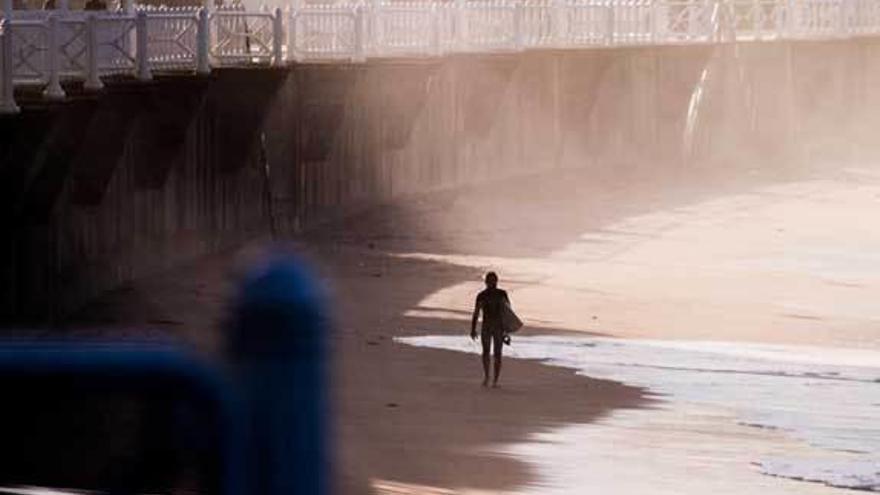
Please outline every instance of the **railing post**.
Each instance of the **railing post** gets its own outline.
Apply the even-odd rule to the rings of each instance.
[[[382,0],[363,0],[362,5],[364,18],[362,28],[362,34],[365,45],[362,53],[373,55],[379,54],[384,46],[385,31],[380,23],[381,20]]]
[[[709,27],[708,42],[715,44],[720,42],[721,38],[719,26],[719,5],[717,0],[712,5],[712,9],[709,18]]]
[[[283,9],[284,25],[285,26],[284,39],[285,61],[292,61],[294,58],[291,51],[292,42],[290,38],[293,34],[293,19],[292,12],[294,7],[290,4],[293,2],[286,4]]]
[[[759,0],[752,0],[752,12],[751,16],[752,20],[752,30],[755,41],[763,39],[763,21],[764,13]],[[734,17],[734,26],[736,26],[735,18],[736,14],[735,9],[733,13]],[[732,10],[736,8],[733,6]]]
[[[464,51],[467,47],[468,43],[467,22],[467,4],[465,0],[454,0],[454,5],[455,11],[454,15],[455,23],[454,38],[453,45],[457,51]]]
[[[291,8],[288,17],[287,51],[287,56],[288,60],[299,61],[296,46],[296,39],[297,35],[296,26],[299,10],[298,4],[295,3]]]
[[[58,54],[59,49],[58,42],[58,20],[55,14],[51,14],[48,18],[48,37],[47,56],[48,82],[43,94],[44,98],[55,100],[62,99],[66,96],[64,91],[60,84],[60,72]]]
[[[98,55],[97,22],[95,15],[91,14],[87,17],[86,34],[87,70],[87,76],[84,85],[84,89],[91,91],[96,91],[102,89],[103,85],[99,76]]]
[[[775,14],[774,25],[774,34],[779,38],[790,37],[792,33],[791,26],[793,11],[790,0],[776,0],[774,7],[775,7],[774,16]]]
[[[549,45],[552,47],[557,47],[560,45],[561,35],[560,8],[561,0],[549,0],[549,16],[550,24]]]
[[[121,5],[123,13],[125,17],[132,17],[136,15],[136,7],[134,1],[136,0],[123,0]],[[127,53],[131,53],[131,47],[136,47],[137,41],[136,24],[135,27],[135,31],[129,30],[124,41],[126,43]],[[146,9],[146,6],[141,7]]]
[[[142,81],[152,80],[152,76],[149,65],[147,14],[143,11],[139,11],[136,16],[135,27],[136,25],[136,57],[137,71],[136,78]]]
[[[359,62],[365,60],[365,38],[364,34],[365,14],[364,16],[365,10],[362,3],[358,3],[353,10],[353,14],[355,18],[354,49],[353,60]]]
[[[851,0],[841,0],[839,6],[839,31],[838,36],[844,37],[850,34],[850,29],[849,16],[850,10]]]
[[[204,7],[198,9],[197,18],[197,49],[196,72],[200,75],[206,75],[211,72],[210,61],[210,27],[208,10]]]
[[[284,62],[283,46],[284,42],[284,20],[282,15],[282,11],[280,7],[276,7],[274,10],[273,25],[273,64],[276,66],[282,66]]]
[[[3,55],[0,59],[0,94],[0,114],[14,114],[20,111],[14,99],[14,89],[13,68],[14,70],[12,43],[12,26],[8,19],[0,20],[0,55]]]
[[[440,39],[440,12],[437,1],[435,0],[431,2],[431,43],[430,54],[434,56],[438,56],[441,54]]]
[[[615,14],[616,0],[608,0],[607,3],[606,36],[606,44],[609,46],[613,46],[615,39],[615,21],[616,23]]]
[[[517,51],[522,50],[524,43],[523,23],[524,1],[526,0],[514,0],[513,35],[513,49]]]
[[[706,9],[705,2],[699,3],[700,4],[694,3],[688,4],[682,7],[686,9],[687,19],[687,33],[685,37],[686,41],[691,41],[696,38],[700,28],[699,23],[703,21],[700,18],[700,14]]]

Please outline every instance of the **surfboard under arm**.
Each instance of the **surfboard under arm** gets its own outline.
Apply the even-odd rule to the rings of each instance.
[[[524,326],[521,320],[512,309],[509,304],[503,304],[501,313],[502,327],[505,333],[514,333]]]

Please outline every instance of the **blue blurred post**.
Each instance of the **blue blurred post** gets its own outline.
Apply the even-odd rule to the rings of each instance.
[[[322,293],[316,281],[303,264],[289,256],[276,255],[254,267],[242,283],[229,336],[229,354],[243,389],[242,393],[248,418],[247,457],[247,493],[262,495],[328,494],[328,407],[326,373],[326,342],[328,325]]]

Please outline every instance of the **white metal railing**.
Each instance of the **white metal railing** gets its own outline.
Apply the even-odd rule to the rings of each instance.
[[[611,5],[606,2],[586,2],[566,1],[563,9],[560,13],[562,29],[558,36],[559,42],[567,46],[575,47],[597,45],[610,45],[614,40],[612,25],[614,19]]]
[[[213,66],[281,64],[286,60],[304,61],[363,60],[369,57],[408,56],[437,56],[445,53],[515,51],[533,48],[578,48],[657,44],[704,43],[774,39],[815,39],[880,35],[880,0],[326,0],[338,3],[300,5],[283,14],[281,10],[249,12],[239,5],[211,11],[193,7],[176,8],[134,7],[131,0],[123,0],[124,10],[95,12],[71,11],[9,11],[9,0],[0,0],[2,29],[0,56],[0,112],[16,111],[12,90],[15,85],[39,84],[48,98],[64,97],[63,79],[83,80],[87,89],[100,89],[102,76],[117,74],[149,79],[156,70],[182,70],[206,74]]]
[[[850,9],[847,21],[852,30],[852,34],[863,35],[880,34],[880,2],[873,0],[853,0],[853,9]]]
[[[211,66],[282,63],[284,58],[285,15],[279,10],[272,12],[248,12],[239,7],[219,9],[211,13],[203,8],[162,8],[133,6],[128,10],[91,12],[62,10],[49,11],[4,11],[0,18],[2,25],[2,42],[0,56],[0,114],[19,111],[14,99],[14,87],[21,85],[39,85],[44,87],[43,95],[48,98],[63,98],[65,94],[62,84],[64,80],[82,80],[87,91],[103,88],[101,77],[113,75],[131,76],[143,80],[150,80],[154,70],[184,70],[203,74],[210,71]]]
[[[148,55],[150,66],[157,69],[183,69],[195,67],[197,63],[198,49],[199,11],[191,9],[174,9],[165,11],[147,12],[146,18],[147,28],[147,41],[150,48]]]
[[[47,83],[49,78],[48,62],[47,58],[49,41],[49,29],[47,21],[37,20],[22,20],[14,23],[7,21],[4,29],[7,41],[11,46],[10,52],[11,58],[4,66],[7,70],[11,70],[14,82],[35,83]]]
[[[629,45],[649,43],[653,41],[654,33],[654,13],[652,1],[646,0],[624,0],[620,8],[613,6],[610,9],[613,20],[610,30],[611,34],[611,44],[623,43]]]
[[[734,0],[731,4],[731,14],[733,27],[739,39],[751,39],[756,40],[778,38],[786,31],[787,14],[788,10],[779,2],[772,0]]]
[[[552,47],[556,45],[558,38],[556,34],[559,29],[557,25],[558,19],[557,10],[558,2],[554,0],[523,0],[521,7],[521,22],[520,27],[521,31],[520,40],[523,46],[534,47]]]
[[[367,19],[364,33],[366,45],[364,52],[369,55],[431,55],[440,53],[440,29],[439,13],[440,5],[433,2],[426,7],[425,3],[408,1],[404,2],[390,2],[384,1],[368,6],[366,12]]]
[[[101,74],[131,74],[142,76],[136,72],[144,65],[138,61],[139,51],[139,37],[146,37],[148,28],[146,15],[140,14],[134,15],[129,14],[107,15],[97,15],[93,18],[96,28],[96,39],[95,39],[99,70]],[[143,55],[148,54],[145,49]]]
[[[738,41],[789,38],[827,38],[880,34],[880,0],[367,0],[346,2],[341,3],[303,5],[291,12],[288,52],[296,59],[357,59],[365,56],[434,55],[452,52],[508,51],[532,48],[554,48],[651,44],[706,43],[716,41],[719,18]]]
[[[458,45],[461,51],[475,52],[490,51],[508,51],[522,48],[521,30],[522,18],[522,3],[503,0],[469,0],[464,4],[465,8],[461,9],[457,18],[460,22]]]
[[[843,35],[845,31],[841,30],[842,13],[844,2],[831,0],[812,0],[808,2],[793,3],[789,6],[790,22],[790,35],[797,37],[826,36],[833,36],[837,34]]]
[[[58,25],[58,51],[60,70],[63,77],[77,77],[87,72],[88,56],[88,49],[89,25],[85,18],[71,18],[63,18]]]
[[[658,20],[656,38],[672,43],[689,42],[702,42],[710,39],[713,28],[711,21],[712,9],[710,4],[702,2],[698,3],[686,0],[671,0],[663,2],[657,15]]]
[[[303,9],[295,9],[291,15],[288,38],[288,57],[294,60],[317,59],[342,59],[359,60],[365,57],[365,42],[364,38],[365,24],[364,9],[359,6],[336,6],[319,5]]]
[[[271,63],[276,59],[281,60],[284,33],[282,13],[279,8],[274,13],[266,12],[248,12],[240,10],[223,10],[213,13],[211,55],[218,65],[232,65],[242,63]]]

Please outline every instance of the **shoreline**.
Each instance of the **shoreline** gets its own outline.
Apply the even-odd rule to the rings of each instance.
[[[586,484],[603,493],[666,493],[683,495],[752,493],[830,495],[846,490],[877,491],[880,486],[880,466],[875,457],[880,445],[869,433],[875,429],[870,394],[880,378],[880,351],[863,351],[856,361],[851,353],[827,349],[823,356],[810,346],[776,346],[720,342],[662,341],[579,336],[544,336],[521,337],[513,359],[527,360],[641,388],[656,397],[652,407],[617,410],[602,419],[601,424],[572,424],[533,434],[528,441],[516,443],[503,450],[536,466],[538,478],[517,493],[570,494]],[[461,336],[404,337],[401,342],[417,347],[474,352]],[[642,474],[633,478],[608,476],[610,472],[631,470]],[[835,397],[833,402],[822,405],[822,398]],[[863,431],[864,438],[852,434]]]
[[[513,491],[529,483],[534,477],[533,466],[487,448],[524,442],[534,433],[573,423],[589,423],[615,409],[643,407],[649,402],[640,389],[580,376],[570,369],[549,368],[540,363],[505,359],[500,389],[483,389],[480,358],[447,351],[417,349],[395,342],[396,337],[437,333],[466,336],[468,328],[459,321],[406,315],[418,297],[445,284],[474,276],[473,271],[439,263],[390,258],[378,253],[358,256],[342,255],[342,260],[357,260],[354,267],[333,266],[349,275],[329,273],[328,279],[335,280],[336,299],[342,302],[340,327],[343,331],[337,356],[336,395],[339,407],[338,442],[342,468],[343,493],[390,493],[449,493]],[[357,294],[369,294],[385,286],[383,306],[358,304]],[[376,277],[374,270],[381,268],[382,277]]]

